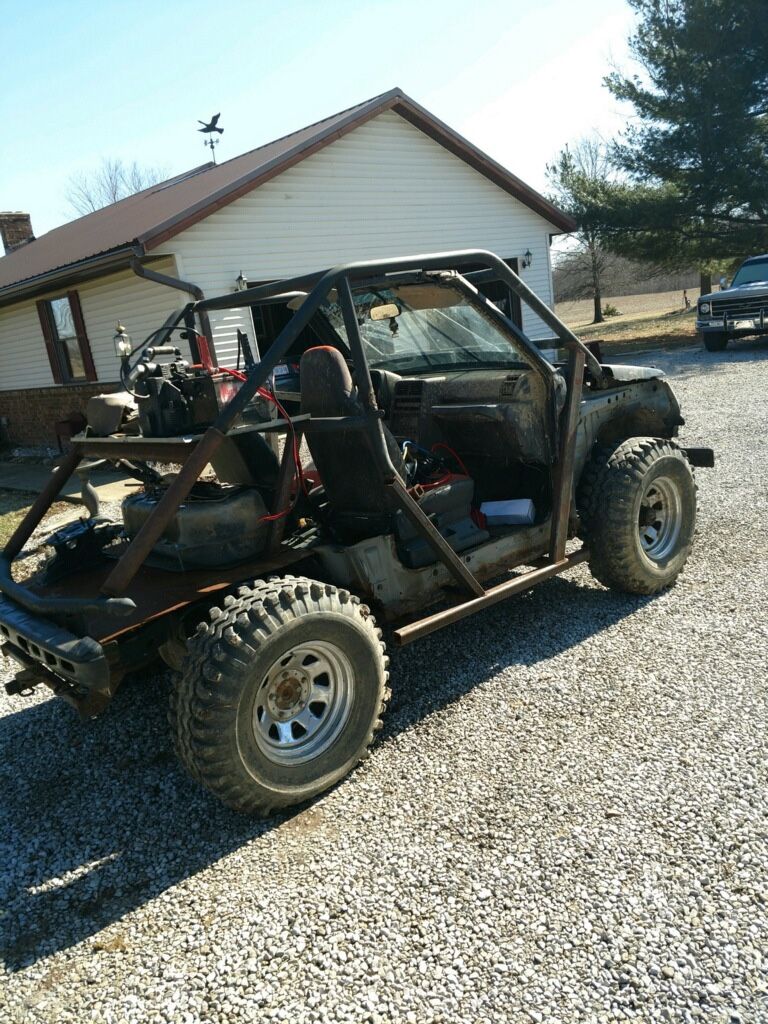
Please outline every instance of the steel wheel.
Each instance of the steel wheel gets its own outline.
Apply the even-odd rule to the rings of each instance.
[[[696,486],[692,468],[683,451],[670,439],[638,437],[621,442],[614,448],[597,448],[582,474],[577,499],[584,535],[588,544],[590,570],[599,581],[612,588],[635,594],[655,594],[673,584],[684,566],[690,552],[696,525]]]
[[[659,476],[650,482],[642,495],[638,519],[638,524],[641,546],[645,555],[654,562],[667,558],[675,548],[680,533],[682,517],[682,504],[679,486],[667,476]]]
[[[326,641],[315,641],[294,647],[274,662],[259,687],[253,710],[253,730],[256,744],[266,757],[277,764],[299,764],[319,756],[333,743],[347,721],[353,701],[354,677],[351,663],[343,651],[335,645]]]

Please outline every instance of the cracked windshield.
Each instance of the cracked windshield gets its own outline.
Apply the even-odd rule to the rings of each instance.
[[[458,290],[450,286],[427,284],[397,286],[355,293],[354,302],[366,354],[370,367],[400,373],[416,373],[456,369],[501,368],[525,368],[527,363],[514,337],[507,334]],[[336,302],[324,306],[325,315],[342,339],[348,342],[340,307]]]

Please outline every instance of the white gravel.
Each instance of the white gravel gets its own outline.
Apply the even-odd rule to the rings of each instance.
[[[393,656],[394,696],[385,731],[370,760],[340,787],[300,813],[258,825],[230,814],[177,770],[165,729],[165,681],[155,676],[126,686],[105,718],[83,726],[68,706],[40,697],[0,699],[3,761],[1,935],[6,973],[0,989],[0,1020],[14,1023],[315,1021],[496,1022],[710,1021],[724,1024],[768,1022],[768,802],[766,786],[766,683],[768,656],[768,346],[755,343],[715,356],[691,349],[659,357],[673,369],[688,421],[684,438],[717,448],[717,469],[699,472],[701,511],[696,547],[688,568],[674,590],[652,601],[611,594],[592,581],[585,567]]]

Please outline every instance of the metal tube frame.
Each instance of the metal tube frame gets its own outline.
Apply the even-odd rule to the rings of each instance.
[[[157,505],[102,585],[101,598],[69,602],[71,606],[99,603],[104,610],[117,612],[134,603],[121,597],[176,512],[242,412],[334,289],[338,294],[366,418],[371,449],[384,483],[457,581],[474,596],[451,611],[450,622],[524,587],[573,565],[577,557],[564,555],[572,493],[572,470],[584,367],[588,364],[595,387],[604,383],[601,365],[585,346],[499,257],[485,250],[460,251],[343,264],[327,271],[258,286],[211,299],[199,298],[178,312],[176,324],[193,312],[206,323],[209,310],[241,308],[309,290],[306,297],[261,361],[253,367],[237,394],[223,407],[214,423],[208,428]],[[567,401],[561,426],[549,562],[488,592],[427,519],[400,481],[389,457],[353,303],[352,282],[363,277],[383,277],[391,273],[459,270],[463,265],[482,264],[521,298],[552,330],[571,354]],[[65,481],[63,472],[47,487],[5,547],[2,562],[7,567],[36,527]],[[535,345],[490,303],[485,303],[486,312],[524,349],[526,357],[538,371],[551,376],[556,372]],[[150,279],[202,295],[197,288],[149,270],[136,261],[135,272]],[[71,473],[79,460],[73,454],[64,463]],[[0,591],[7,592],[7,581],[0,572]],[[45,607],[47,599],[36,597],[35,605]],[[14,583],[15,598],[21,588]]]

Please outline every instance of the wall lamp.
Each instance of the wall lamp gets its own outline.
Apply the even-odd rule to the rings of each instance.
[[[521,262],[521,266],[524,270],[531,266],[532,260],[532,254],[529,248],[523,255]]]
[[[235,283],[236,287],[235,291],[245,291],[248,287],[248,281],[246,277],[241,270],[237,278]]]

